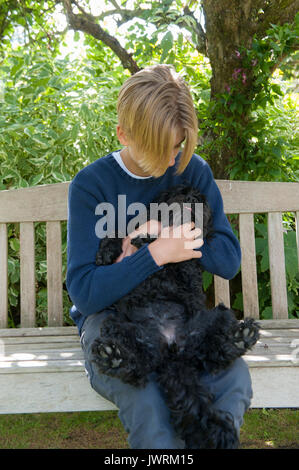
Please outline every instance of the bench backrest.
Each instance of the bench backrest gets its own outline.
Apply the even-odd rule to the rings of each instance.
[[[63,326],[61,231],[61,221],[67,220],[67,199],[69,182],[10,190],[0,191],[0,328],[6,328],[8,319],[8,259],[7,224],[20,222],[20,263],[21,327],[35,327],[35,284],[35,245],[34,222],[46,222],[47,253],[48,326]],[[288,309],[283,233],[282,212],[294,212],[296,219],[297,247],[299,260],[299,183],[257,182],[217,180],[222,195],[226,214],[239,214],[239,233],[242,252],[242,286],[244,315],[259,318],[258,291],[254,228],[254,213],[268,213],[268,220],[269,257],[273,319],[288,319]],[[229,281],[214,275],[215,304],[221,301],[230,307]]]

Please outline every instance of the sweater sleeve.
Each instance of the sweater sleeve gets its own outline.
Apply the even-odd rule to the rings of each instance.
[[[66,284],[70,298],[80,312],[85,316],[95,313],[109,306],[132,290],[150,275],[163,268],[157,265],[148,249],[148,243],[130,256],[126,257],[120,262],[105,266],[99,266],[95,265],[96,254],[100,245],[100,240],[97,236],[95,230],[96,222],[100,219],[95,214],[95,208],[101,201],[73,180],[69,187],[68,210],[67,255],[67,271]]]
[[[232,279],[237,273],[240,266],[241,258],[241,251],[239,242],[233,232],[229,222],[224,212],[222,196],[213,176],[212,172],[207,162],[204,162],[203,171],[197,177],[195,185],[206,197],[212,211],[214,235],[209,242],[205,241],[204,245],[200,249],[202,253],[202,257],[198,259],[202,268],[207,271],[227,279]]]

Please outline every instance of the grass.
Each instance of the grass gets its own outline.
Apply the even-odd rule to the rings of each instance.
[[[127,435],[123,428],[116,411],[100,412],[47,413],[12,415],[0,415],[0,449],[114,449],[128,449]],[[246,413],[241,431],[241,449],[299,449],[299,434],[298,430],[299,418],[299,409],[280,409],[262,410],[252,409]]]

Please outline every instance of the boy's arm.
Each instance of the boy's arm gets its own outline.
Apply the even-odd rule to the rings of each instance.
[[[147,244],[131,255],[126,257],[120,262],[105,266],[97,266],[95,262],[100,243],[100,239],[96,236],[95,227],[99,217],[95,215],[95,208],[101,201],[78,183],[72,182],[69,188],[68,213],[67,273],[66,284],[71,299],[81,313],[86,316],[97,312],[111,305],[132,290],[150,275],[163,268],[157,265],[149,251]]]
[[[226,279],[232,279],[237,273],[240,266],[241,258],[241,251],[239,242],[234,234],[223,209],[223,200],[219,189],[215,181],[209,165],[205,162],[202,170],[199,176],[192,182],[206,197],[212,211],[214,235],[209,242],[205,241],[204,245],[200,249],[202,257],[198,260],[203,269]]]

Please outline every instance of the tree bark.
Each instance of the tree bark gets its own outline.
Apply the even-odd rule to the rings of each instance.
[[[267,0],[202,0],[202,4],[205,18],[206,35],[207,43],[207,53],[212,67],[211,94],[212,98],[218,93],[225,91],[225,86],[231,81],[233,72],[239,65],[238,56],[236,52],[239,46],[243,46],[247,48],[251,47],[253,35],[256,33],[258,37],[263,37],[272,24],[282,24],[293,21],[295,15],[299,8],[299,0],[278,0],[274,2]]]

